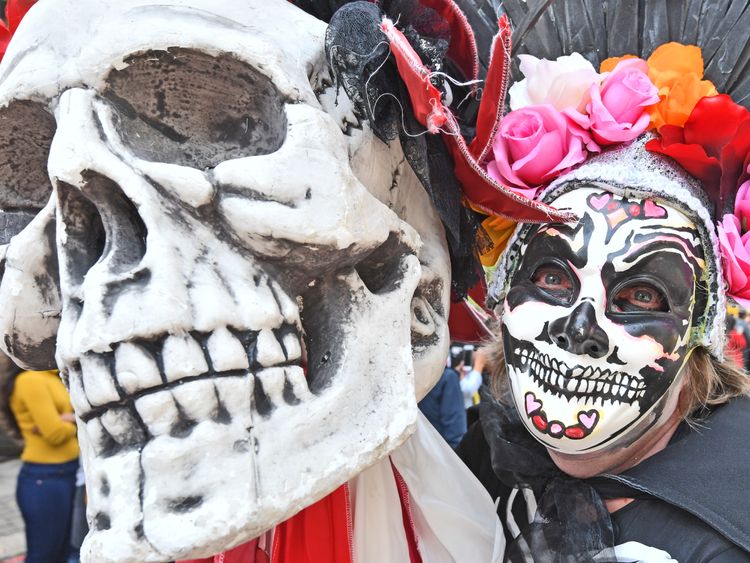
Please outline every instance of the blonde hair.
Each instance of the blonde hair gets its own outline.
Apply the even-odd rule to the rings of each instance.
[[[685,365],[686,373],[686,382],[680,404],[683,419],[688,419],[705,407],[723,404],[735,397],[750,394],[750,375],[727,359],[720,361],[713,357],[706,348],[696,347]],[[490,374],[489,386],[493,395],[502,402],[506,402],[508,395],[508,381],[502,340],[498,337],[495,341],[485,344],[482,349],[487,353],[487,367]]]
[[[698,346],[692,353],[685,367],[687,371],[683,402],[683,416],[687,417],[701,408],[725,403],[735,397],[750,394],[750,377],[747,372],[738,368],[735,364],[727,359],[720,361],[711,356],[707,349]]]

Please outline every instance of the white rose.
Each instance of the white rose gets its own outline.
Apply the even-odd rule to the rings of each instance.
[[[514,110],[531,105],[550,104],[560,111],[572,107],[582,112],[590,97],[589,92],[591,85],[601,79],[591,63],[578,53],[559,57],[554,61],[539,59],[530,55],[518,55],[521,60],[520,69],[526,78],[513,84],[510,89],[510,108]]]

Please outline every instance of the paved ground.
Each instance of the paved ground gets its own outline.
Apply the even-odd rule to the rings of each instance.
[[[14,557],[25,552],[24,527],[15,499],[16,478],[21,465],[20,460],[0,461],[0,563],[6,563],[11,557],[13,562],[22,560]]]

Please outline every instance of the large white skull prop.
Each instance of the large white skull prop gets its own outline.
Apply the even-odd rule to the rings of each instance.
[[[159,561],[209,555],[253,537],[320,498],[400,444],[413,429],[417,401],[434,383],[446,353],[449,261],[439,220],[396,142],[385,146],[352,114],[350,101],[332,87],[322,46],[326,26],[283,0],[83,1],[73,11],[64,0],[46,0],[31,9],[0,67],[0,162],[6,240],[4,274],[0,288],[0,323],[5,349],[23,365],[44,369],[56,361],[69,385],[77,416],[88,490],[91,530],[83,549],[88,561]]]

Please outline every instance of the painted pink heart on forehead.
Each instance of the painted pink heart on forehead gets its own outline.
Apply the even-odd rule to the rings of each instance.
[[[604,208],[611,199],[611,194],[606,193],[596,196],[591,196],[589,201],[591,205],[595,210],[600,211]]]
[[[649,199],[644,202],[644,211],[645,217],[650,218],[662,218],[666,217],[667,213],[666,209],[662,207]]]

